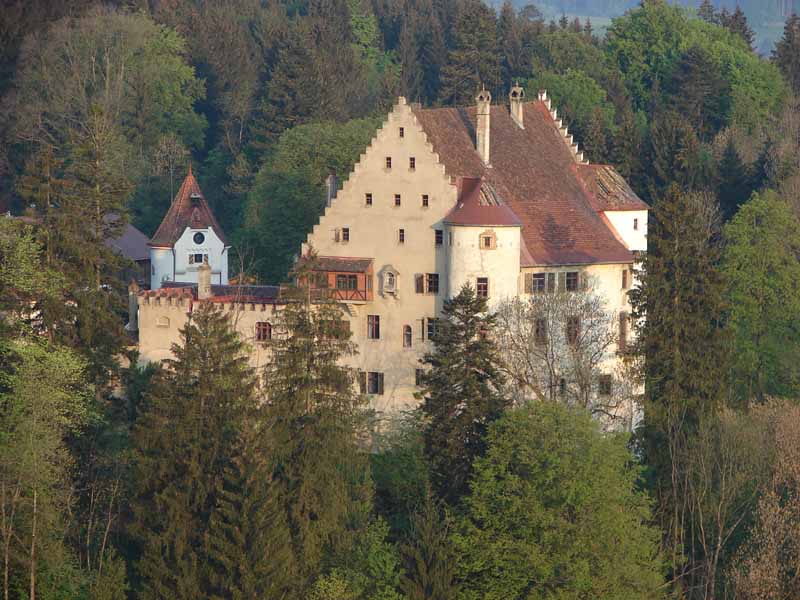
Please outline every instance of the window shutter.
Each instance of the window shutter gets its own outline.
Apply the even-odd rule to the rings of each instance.
[[[425,291],[424,287],[425,289],[424,275],[420,274],[415,274],[415,290],[417,294],[423,294]]]
[[[555,292],[556,288],[556,273],[547,273],[547,292]]]
[[[384,375],[381,371],[380,373],[377,373],[378,385],[378,392],[377,390],[378,395],[383,395],[384,393]]]
[[[363,394],[367,394],[367,373],[363,371],[358,371],[358,377],[360,393]]]
[[[423,341],[425,340],[425,320],[424,318],[422,319],[417,319],[419,335],[419,339]]]
[[[524,276],[524,293],[533,293],[533,273],[526,273]]]
[[[337,227],[337,229],[334,229],[334,240],[335,242],[339,242],[340,240],[340,231]]]
[[[566,289],[566,272],[559,272],[558,275],[558,290],[561,291],[565,291]]]
[[[589,275],[585,272],[579,272],[579,285],[581,290],[587,291],[589,287]]]

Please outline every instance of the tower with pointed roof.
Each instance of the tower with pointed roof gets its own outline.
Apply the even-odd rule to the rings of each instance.
[[[155,234],[149,243],[151,264],[151,289],[156,290],[169,283],[198,283],[198,272],[206,261],[211,268],[211,279],[213,284],[227,285],[228,281],[228,251],[230,247],[223,231],[212,212],[193,174],[191,164],[188,173]]]

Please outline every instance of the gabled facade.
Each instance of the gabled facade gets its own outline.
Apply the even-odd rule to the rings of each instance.
[[[347,360],[359,373],[359,383],[375,410],[389,414],[414,407],[421,358],[428,350],[445,300],[469,283],[493,305],[506,298],[523,297],[556,289],[576,290],[589,280],[606,300],[607,310],[619,315],[620,334],[628,333],[628,290],[634,285],[632,267],[635,252],[646,251],[647,207],[611,166],[587,164],[544,92],[531,102],[524,101],[524,89],[514,86],[507,106],[493,105],[488,91],[480,91],[473,107],[424,109],[400,98],[338,192],[330,195],[327,207],[302,246],[301,255],[316,254],[314,282],[325,292],[344,304],[357,354]],[[139,306],[146,305],[140,338],[143,358],[161,358],[178,335],[165,320],[157,323],[165,304],[185,314],[186,308],[172,300],[174,294],[187,294],[184,302],[200,301],[195,287],[176,293],[140,295]],[[227,285],[205,301],[218,301],[243,316],[235,321],[245,339],[258,342],[282,304],[279,294],[262,298],[251,289],[241,302]],[[263,362],[263,349],[257,344],[254,366]]]
[[[220,226],[210,209],[190,166],[189,171],[163,220],[149,244],[151,269],[150,288],[156,290],[166,283],[197,283],[197,272],[205,260],[211,266],[213,283],[225,286],[228,282],[228,251],[230,247]]]

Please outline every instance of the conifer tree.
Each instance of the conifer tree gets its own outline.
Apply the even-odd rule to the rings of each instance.
[[[705,21],[713,24],[717,23],[717,16],[714,5],[711,0],[702,0],[702,1],[698,9],[698,16]]]
[[[743,39],[750,49],[752,47],[755,40],[755,35],[753,31],[749,26],[746,16],[738,4],[733,13],[729,13],[724,7],[719,18],[720,24],[736,35]]]
[[[510,0],[506,0],[501,9],[497,24],[497,30],[498,52],[501,57],[502,81],[505,90],[513,85],[513,79],[524,75],[525,59],[523,55],[523,47],[520,29],[515,12]]]
[[[685,544],[683,495],[685,490],[688,442],[704,417],[715,414],[726,396],[727,347],[721,321],[723,310],[723,281],[719,271],[719,253],[715,204],[710,196],[682,192],[674,183],[664,196],[658,199],[648,233],[648,252],[640,261],[640,285],[630,292],[634,323],[637,331],[636,348],[643,359],[644,395],[644,423],[641,435],[644,455],[653,472],[653,486],[671,568],[676,581],[681,582],[682,558]]]
[[[606,135],[604,117],[600,107],[595,107],[592,112],[589,118],[582,136],[583,141],[583,145],[590,161],[598,163],[605,163],[607,160],[607,149],[608,143]]]
[[[784,29],[783,37],[777,42],[772,54],[772,60],[780,69],[792,88],[795,94],[800,94],[800,17],[796,14],[792,14],[786,21]]]
[[[718,182],[717,193],[722,217],[726,221],[734,216],[741,205],[747,201],[752,191],[752,185],[748,167],[743,162],[731,138],[726,146],[718,167]]]
[[[473,460],[485,450],[485,434],[490,423],[497,419],[508,405],[508,401],[501,393],[504,379],[499,367],[500,360],[498,350],[491,337],[495,316],[487,313],[486,299],[478,296],[472,287],[465,285],[458,295],[446,301],[433,338],[435,349],[424,356],[423,363],[429,367],[423,374],[421,383],[423,402],[421,410],[425,420],[425,451],[431,466],[433,485],[439,497],[454,504],[466,491]]]
[[[481,84],[491,91],[496,89],[500,81],[500,69],[497,52],[496,29],[494,13],[489,7],[479,0],[464,0],[459,6],[454,35],[454,44],[448,55],[447,63],[442,70],[439,99],[443,103],[449,105],[471,104]]]
[[[143,414],[133,431],[135,465],[133,514],[130,530],[142,553],[136,565],[141,582],[140,597],[153,600],[162,598],[191,599],[210,592],[215,579],[212,570],[212,559],[219,550],[208,543],[220,505],[224,506],[223,490],[226,472],[230,472],[246,410],[254,401],[255,377],[249,365],[244,346],[230,326],[230,318],[209,303],[203,303],[192,312],[190,320],[180,332],[181,342],[171,348],[175,357],[155,378],[145,399]]]
[[[450,539],[450,520],[442,503],[433,496],[432,491],[428,489],[423,501],[411,518],[411,530],[410,537],[401,547],[405,560],[406,574],[403,578],[401,585],[408,600],[449,600],[458,596],[458,586],[456,582],[456,562]]]
[[[366,526],[371,498],[371,484],[367,468],[367,455],[358,447],[357,436],[363,423],[363,397],[355,392],[353,372],[340,361],[355,351],[339,305],[329,301],[312,288],[314,256],[301,263],[294,273],[299,286],[274,325],[271,356],[264,372],[268,406],[268,431],[274,451],[271,463],[273,482],[281,495],[292,538],[297,575],[294,584],[295,593],[303,593],[321,572],[325,560],[334,552],[344,552],[353,544],[356,532]]]
[[[634,114],[630,108],[626,107],[620,115],[618,127],[613,139],[611,151],[611,161],[622,176],[630,181],[640,170],[641,158],[642,137],[637,126]]]

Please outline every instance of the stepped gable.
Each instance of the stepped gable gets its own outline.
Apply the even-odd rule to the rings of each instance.
[[[446,223],[457,225],[476,226],[521,226],[522,222],[506,204],[491,184],[479,178],[465,178],[460,179],[459,186],[459,193],[456,205],[445,218]]]
[[[414,113],[450,176],[465,178],[481,178],[490,184],[522,223],[523,248],[521,254],[521,266],[561,265],[603,263],[627,263],[633,260],[631,252],[618,240],[593,207],[590,196],[577,170],[581,166],[544,100],[523,103],[524,130],[517,125],[506,106],[492,106],[490,118],[491,151],[490,166],[484,164],[475,148],[476,107],[430,109],[414,108]]]
[[[590,203],[596,211],[633,211],[648,210],[649,206],[638,197],[625,180],[611,165],[578,165],[577,170],[586,190]]]
[[[188,173],[174,199],[168,211],[150,242],[149,246],[162,247],[172,247],[182,235],[187,227],[194,229],[212,229],[225,245],[229,245],[222,229],[212,213],[195,177],[190,166]]]

